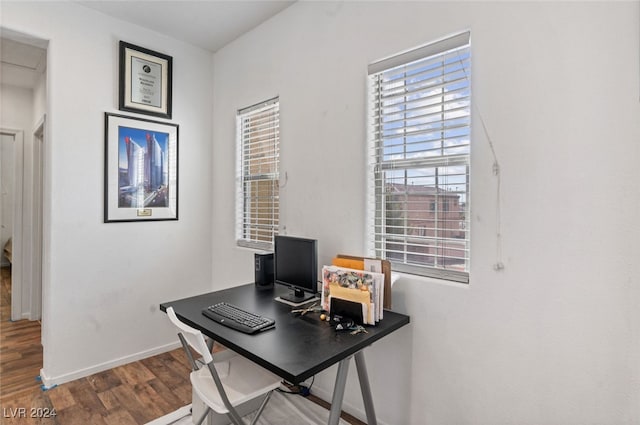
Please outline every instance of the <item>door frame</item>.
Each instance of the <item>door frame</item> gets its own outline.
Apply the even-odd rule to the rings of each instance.
[[[23,277],[24,273],[23,248],[23,171],[24,131],[1,127],[0,132],[14,137],[14,182],[13,189],[14,193],[13,206],[13,216],[12,220],[13,224],[12,235],[11,289],[11,320],[14,321],[20,320],[25,318],[22,306],[23,298]]]
[[[33,142],[32,174],[33,178],[32,183],[32,206],[31,225],[32,229],[31,240],[29,245],[30,259],[30,272],[31,280],[29,320],[37,320],[41,319],[42,313],[42,273],[43,251],[43,207],[44,203],[43,199],[44,191],[44,157],[46,138],[46,115],[43,115],[33,131],[32,144]]]

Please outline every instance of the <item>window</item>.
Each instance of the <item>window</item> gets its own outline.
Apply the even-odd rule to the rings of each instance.
[[[372,254],[390,260],[394,270],[468,283],[469,262],[469,239],[470,93],[470,34],[466,32],[375,63],[369,66],[369,193],[369,246]]]
[[[236,235],[238,246],[268,250],[272,248],[274,235],[278,233],[279,203],[279,99],[275,98],[257,105],[237,111],[237,168]]]

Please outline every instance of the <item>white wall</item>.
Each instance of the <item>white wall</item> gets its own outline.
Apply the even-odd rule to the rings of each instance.
[[[471,280],[468,286],[403,276],[394,288],[394,309],[411,314],[412,324],[368,349],[367,356],[378,417],[385,424],[640,424],[640,279],[638,275],[640,198],[638,194],[640,147],[639,2],[492,3],[434,2],[299,2],[214,55],[214,131],[213,174],[214,217],[213,264],[219,286],[251,281],[251,251],[234,248],[234,114],[240,108],[279,95],[281,111],[281,171],[289,177],[281,193],[281,222],[289,234],[319,238],[320,260],[325,263],[337,252],[364,254],[365,222],[366,70],[369,62],[465,29],[471,29],[473,62],[472,257]],[[500,224],[502,243],[498,247],[498,195],[489,140],[493,143],[501,169]],[[346,409],[362,412],[359,390],[353,372],[348,383]],[[332,391],[335,369],[318,377],[313,390],[326,396]],[[499,259],[506,265],[501,273],[492,270]]]
[[[43,328],[44,366],[42,372],[47,384],[59,383],[166,349],[176,340],[158,306],[162,302],[205,291],[211,286],[211,193],[206,188],[211,179],[211,133],[212,57],[211,53],[136,26],[110,18],[71,2],[9,2],[2,5],[1,26],[49,41],[47,76],[47,121],[44,218],[45,238],[43,297]],[[179,124],[179,220],[170,222],[125,223],[103,224],[104,112],[118,112],[118,43],[119,39],[171,55],[174,61],[173,92],[173,123]]]

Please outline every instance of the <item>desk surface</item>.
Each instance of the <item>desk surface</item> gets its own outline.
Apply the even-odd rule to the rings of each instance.
[[[303,316],[295,315],[290,312],[293,307],[274,300],[274,298],[291,290],[276,284],[273,288],[259,289],[252,283],[236,287],[160,304],[162,312],[171,306],[181,320],[193,327],[201,330],[204,334],[289,381],[293,383],[301,382],[345,358],[354,354],[383,337],[409,323],[409,316],[385,310],[383,319],[375,327],[367,326],[367,333],[352,335],[348,332],[339,332],[334,330],[330,323],[321,321],[318,313],[309,313]],[[245,334],[218,324],[201,314],[203,308],[221,301],[226,301],[246,310],[275,319],[276,323],[275,329],[252,335]]]

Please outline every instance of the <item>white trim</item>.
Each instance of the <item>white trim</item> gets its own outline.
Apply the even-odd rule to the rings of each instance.
[[[11,286],[12,290],[11,299],[11,320],[15,321],[27,318],[29,317],[29,312],[23,310],[23,300],[22,293],[24,289],[24,285],[23,278],[25,265],[23,259],[23,178],[24,163],[23,161],[24,141],[24,131],[20,130],[1,127],[0,132],[14,137],[14,157],[13,214],[12,221],[13,225],[12,234],[12,278]]]
[[[147,423],[146,425],[168,425],[172,424],[178,420],[186,417],[191,415],[192,403],[182,407],[168,414]]]
[[[32,192],[31,190],[32,202],[31,221],[28,225],[32,227],[31,240],[25,244],[25,261],[30,270],[30,309],[29,320],[41,320],[42,312],[42,248],[43,244],[42,240],[43,236],[42,222],[43,210],[43,191],[44,149],[46,130],[46,113],[38,121],[32,133]]]
[[[275,96],[274,98],[261,102],[251,106],[240,109],[237,111],[237,115],[242,115],[247,114],[261,110],[265,110],[280,102],[279,101],[279,96]]]
[[[177,341],[168,344],[150,349],[102,363],[57,376],[49,377],[44,369],[40,369],[40,375],[44,388],[48,388],[85,377],[143,359],[170,351],[181,347],[180,343]]]
[[[470,31],[466,30],[414,48],[406,50],[388,57],[375,61],[368,66],[368,75],[376,74],[389,69],[423,59],[442,52],[464,46],[470,43]]]

